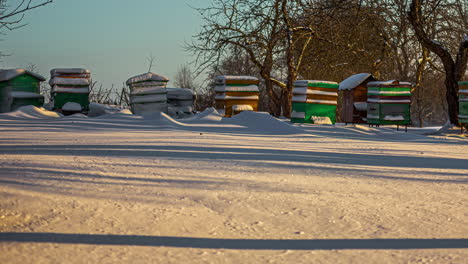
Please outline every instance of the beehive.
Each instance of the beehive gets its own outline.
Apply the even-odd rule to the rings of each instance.
[[[375,125],[387,125],[391,124],[400,125],[409,125],[411,122],[410,108],[411,100],[411,84],[407,82],[403,82],[392,80],[391,81],[381,82],[380,81],[370,82],[367,84],[368,90],[368,97],[367,120],[368,124]]]
[[[51,96],[53,104],[53,110],[61,112],[67,112],[67,109],[62,108],[69,103],[75,103],[81,105],[81,111],[75,108],[72,112],[80,112],[87,113],[89,109],[89,97],[91,81],[90,70],[79,68],[59,68],[51,70],[51,78],[49,82],[51,89]]]
[[[166,77],[152,72],[148,72],[128,79],[126,83],[130,88],[130,101],[131,109],[134,114],[141,115],[158,112],[168,113],[167,96],[167,91],[166,86],[169,79]]]
[[[464,124],[468,124],[468,81],[463,81],[458,83],[459,85],[459,123]]]
[[[339,83],[326,81],[308,80],[299,80],[294,82],[294,87],[293,91],[292,104],[291,122],[298,123],[330,123],[334,124],[336,121],[336,113]]]
[[[248,76],[217,76],[215,79],[215,96],[216,108],[219,113],[227,117],[230,117],[235,114],[245,111],[258,111],[259,91],[258,84],[259,86],[259,81],[256,77]]]
[[[191,115],[194,111],[194,107],[195,93],[193,90],[184,88],[167,88],[167,95],[168,113],[172,116],[178,117],[186,115]]]
[[[42,107],[44,103],[44,98],[40,93],[40,83],[46,79],[42,76],[24,69],[9,69],[7,70],[0,70],[0,112],[7,112],[15,110],[22,106],[29,105],[33,105],[38,107]]]

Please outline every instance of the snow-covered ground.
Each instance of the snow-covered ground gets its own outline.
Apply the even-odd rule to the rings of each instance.
[[[291,125],[262,113],[242,113],[230,119],[221,118],[215,111],[209,110],[188,119],[174,120],[166,115],[134,116],[123,110],[91,118],[82,115],[64,116],[41,109],[26,106],[19,111],[0,115],[0,263],[466,263],[468,256],[467,198],[468,194],[468,140],[462,136],[426,136],[427,130],[410,129],[410,133],[396,132],[392,127],[372,128],[364,126]]]

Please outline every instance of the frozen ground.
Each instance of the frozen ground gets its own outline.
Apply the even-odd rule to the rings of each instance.
[[[292,125],[260,113],[243,113],[228,120],[208,111],[186,120],[176,121],[164,115],[134,116],[124,111],[92,118],[81,115],[66,117],[35,108],[25,108],[18,112],[0,115],[0,263],[466,263],[468,257],[467,192],[468,174],[468,142],[467,137],[438,135],[434,137],[395,131],[389,128],[371,128],[364,126],[336,126]]]

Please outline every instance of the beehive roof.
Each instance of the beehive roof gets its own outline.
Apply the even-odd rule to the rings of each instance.
[[[55,68],[57,69],[52,69],[50,72],[52,76],[53,76],[58,73],[67,74],[89,74],[90,72],[89,70],[82,68]]]
[[[150,72],[142,74],[141,74],[128,79],[126,83],[128,84],[126,85],[130,85],[134,83],[149,81],[153,81],[168,82],[169,80],[168,78],[162,75]]]
[[[360,73],[351,76],[344,80],[339,84],[339,90],[352,90],[363,83],[370,78],[373,80],[375,80],[375,78],[369,73]]]
[[[0,82],[7,81],[22,75],[25,74],[29,75],[39,80],[40,81],[45,81],[46,79],[42,76],[36,73],[23,69],[2,69],[4,70],[0,70]]]

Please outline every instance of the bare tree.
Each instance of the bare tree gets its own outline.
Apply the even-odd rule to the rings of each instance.
[[[301,16],[310,1],[292,0],[273,0],[269,1],[255,0],[215,0],[211,7],[197,9],[205,23],[201,32],[195,36],[193,41],[187,48],[195,54],[199,72],[203,71],[212,65],[220,62],[233,48],[240,50],[249,56],[250,61],[257,67],[261,77],[264,81],[266,90],[271,101],[270,106],[270,112],[277,116],[281,114],[289,116],[290,112],[292,83],[297,77],[297,73],[303,60],[303,54],[307,48],[314,33],[311,27],[304,25],[298,25],[296,18]],[[285,77],[285,81],[280,77]]]
[[[148,72],[151,72],[152,70],[153,65],[156,59],[156,57],[152,54],[151,54],[146,58],[147,60],[149,65],[148,70]]]
[[[44,6],[53,2],[53,0],[42,0],[38,1],[34,0],[25,0],[17,1],[13,5],[8,3],[13,1],[4,0],[0,0],[0,34],[2,35],[6,33],[2,32],[6,29],[10,31],[17,29],[26,25],[27,24],[22,23],[25,13],[28,11]],[[0,57],[7,56],[0,51]]]
[[[439,0],[430,0],[426,1],[420,0],[412,0],[408,14],[408,18],[417,37],[423,47],[436,54],[442,62],[445,74],[446,98],[448,106],[448,112],[449,118],[452,124],[458,124],[458,82],[464,75],[467,67],[468,57],[468,32],[466,32],[466,27],[468,19],[465,12],[468,10],[468,4],[464,1],[460,1],[456,0],[443,2]],[[427,31],[427,18],[434,15],[445,18],[444,20],[435,22],[432,26],[438,26],[437,30],[441,32],[440,37],[440,41],[431,38]],[[457,35],[460,36],[458,48],[453,52],[457,55],[452,56],[447,40]],[[453,24],[462,22],[462,27],[465,31],[462,36],[456,32]],[[459,12],[458,20],[454,20],[450,17],[456,14]],[[443,45],[442,40],[445,40]]]
[[[193,75],[189,66],[187,65],[183,65],[178,67],[178,69],[175,76],[175,80],[174,82],[175,86],[182,88],[186,88],[190,89],[195,90],[195,84],[193,80]]]

